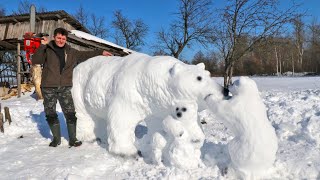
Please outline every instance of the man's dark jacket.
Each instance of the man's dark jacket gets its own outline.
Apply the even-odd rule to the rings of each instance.
[[[55,52],[53,43],[56,42],[52,41],[46,45],[42,45],[37,49],[32,58],[32,64],[43,64],[42,78],[41,83],[41,87],[53,87],[68,86],[72,86],[72,82],[73,68],[78,64],[76,63],[82,62],[90,58],[95,56],[102,55],[103,50],[89,51],[79,51],[73,48],[66,43],[64,47],[65,51],[65,66],[60,74],[60,60]]]

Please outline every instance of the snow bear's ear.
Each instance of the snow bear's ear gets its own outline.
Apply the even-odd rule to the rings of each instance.
[[[197,111],[198,109],[198,105],[195,101],[191,101],[190,103],[190,107],[195,110]]]
[[[199,67],[204,70],[205,68],[205,64],[203,63],[199,63],[195,66]]]
[[[169,71],[172,76],[177,74],[183,69],[183,65],[179,64],[181,63],[178,63],[174,64],[174,65]]]

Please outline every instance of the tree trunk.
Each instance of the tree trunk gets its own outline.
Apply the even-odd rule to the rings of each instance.
[[[228,72],[228,67],[225,68],[224,77],[224,88],[228,88],[228,81],[229,75],[228,74],[229,70]]]
[[[295,72],[295,67],[293,54],[291,55],[292,63],[292,76],[294,76]]]
[[[277,49],[276,47],[274,48],[275,50],[276,64],[276,73],[278,77],[279,75],[279,61]]]
[[[282,63],[280,59],[279,60],[279,75],[282,75]]]
[[[233,66],[234,62],[230,63],[227,63],[225,68],[224,77],[224,88],[228,88],[230,84],[231,85],[232,84],[233,68]]]

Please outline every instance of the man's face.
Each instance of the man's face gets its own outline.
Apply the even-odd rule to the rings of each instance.
[[[55,37],[54,35],[54,40],[57,46],[60,47],[64,47],[65,43],[66,43],[67,37],[64,35],[58,33]]]

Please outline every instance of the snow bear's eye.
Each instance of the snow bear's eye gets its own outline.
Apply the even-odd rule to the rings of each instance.
[[[179,108],[177,106],[176,111],[179,111]]]
[[[197,76],[197,80],[200,81],[202,80],[202,77],[201,76]]]
[[[187,110],[187,108],[183,107],[182,110],[184,112],[188,111]]]

